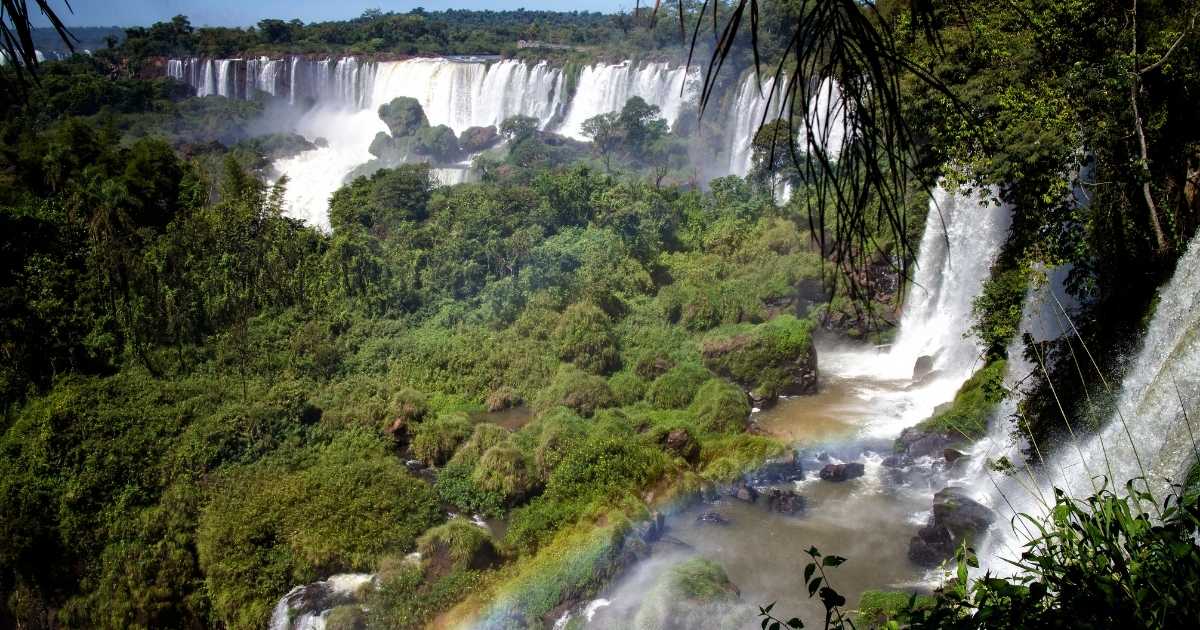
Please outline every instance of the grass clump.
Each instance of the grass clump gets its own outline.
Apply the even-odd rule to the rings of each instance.
[[[751,389],[760,391],[766,397],[792,392],[800,384],[796,383],[795,373],[800,366],[810,368],[815,379],[815,352],[811,340],[812,323],[806,319],[798,319],[791,315],[782,315],[768,322],[753,326],[744,324],[720,329],[705,339],[702,348],[705,365],[710,369]]]
[[[606,380],[602,377],[587,373],[572,365],[562,365],[559,369],[554,379],[542,393],[539,399],[539,406],[544,409],[559,406],[567,407],[584,417],[590,417],[599,409],[612,406],[615,402],[614,396]]]
[[[531,492],[535,484],[535,479],[525,454],[511,444],[502,444],[491,447],[483,454],[472,474],[472,482],[483,491],[500,495],[507,503],[514,503]]]
[[[702,430],[717,433],[730,433],[744,430],[751,408],[746,395],[739,387],[723,379],[714,378],[707,381],[701,386],[694,399],[689,410],[694,415],[696,423]]]
[[[473,432],[471,422],[467,415],[462,413],[446,413],[428,421],[419,424],[412,430],[413,436],[410,448],[413,456],[430,466],[440,466],[450,459],[459,445],[469,438]]]
[[[701,365],[693,363],[682,363],[673,367],[654,381],[650,386],[645,397],[654,406],[661,409],[684,409],[692,402],[700,386],[711,378],[711,373]]]

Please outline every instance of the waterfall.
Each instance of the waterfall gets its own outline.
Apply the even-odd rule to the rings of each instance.
[[[991,267],[1007,237],[1011,221],[1011,209],[983,198],[960,196],[939,186],[933,192],[914,274],[903,308],[896,341],[889,348],[822,351],[822,371],[841,378],[867,379],[881,383],[911,382],[915,363],[921,356],[933,357],[933,372],[918,385],[898,392],[885,386],[867,393],[883,402],[884,411],[864,428],[867,435],[892,436],[930,416],[937,405],[951,400],[963,382],[982,366],[980,342],[966,334],[972,320],[972,303],[990,274]]]
[[[1042,516],[1053,501],[1053,489],[1057,487],[1076,499],[1092,495],[1106,478],[1110,488],[1123,493],[1126,481],[1143,477],[1160,506],[1172,483],[1181,483],[1198,454],[1193,431],[1186,419],[1196,419],[1200,410],[1200,239],[1194,239],[1178,262],[1173,279],[1160,289],[1158,304],[1140,349],[1121,383],[1114,411],[1099,432],[1062,445],[1037,470],[1022,470],[1009,477],[993,473],[981,493],[1003,517],[980,554],[982,567],[1001,574],[1013,572],[1013,567],[1003,560],[1017,558],[1029,537],[1027,531],[1013,531],[1008,519],[1018,513]],[[1154,505],[1142,507],[1153,513]]]
[[[583,139],[582,126],[587,119],[597,115],[621,110],[629,98],[639,96],[648,103],[659,107],[663,118],[670,124],[674,124],[682,110],[683,103],[690,97],[685,88],[692,84],[685,68],[656,63],[635,67],[629,62],[611,65],[594,65],[583,68],[580,74],[575,94],[559,132],[568,137]]]
[[[553,69],[543,62],[532,66],[521,61],[507,60],[491,64],[435,58],[380,63],[376,72],[368,105],[372,111],[398,97],[412,97],[420,103],[432,125],[447,125],[457,133],[474,126],[497,126],[505,119],[515,115],[524,115],[537,118],[544,128],[557,112],[562,102],[563,78],[560,70]]]
[[[307,585],[297,586],[280,599],[273,611],[269,625],[269,630],[323,630],[326,626],[326,620],[332,609],[339,605],[354,603],[358,597],[359,592],[373,582],[376,576],[368,574],[339,574],[322,581]]]
[[[761,87],[757,75],[751,71],[742,80],[736,96],[729,110],[725,131],[724,146],[728,147],[728,173],[746,176],[753,167],[753,138],[762,124],[774,121],[784,114],[783,104],[788,85],[785,81],[780,90],[772,94],[775,78],[769,77],[762,80]],[[825,79],[811,96],[808,105],[808,111],[816,124],[813,130],[814,140],[834,159],[839,153],[845,133],[845,108],[836,84],[831,79]],[[802,152],[806,144],[804,129],[799,129],[796,149]],[[783,143],[786,139],[780,138],[778,142]]]

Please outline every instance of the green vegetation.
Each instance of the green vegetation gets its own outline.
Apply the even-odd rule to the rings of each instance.
[[[754,326],[744,324],[719,329],[705,338],[702,349],[706,365],[715,372],[741,383],[766,399],[782,394],[808,393],[816,384],[816,353],[811,340],[812,323],[789,315],[782,315],[770,321]]]
[[[997,405],[1008,394],[1003,383],[1007,363],[1004,359],[992,361],[978,371],[961,386],[954,399],[946,408],[937,410],[932,417],[920,423],[917,428],[927,432],[935,432],[966,440],[977,440],[987,433],[988,423]]]
[[[908,611],[928,608],[934,601],[933,597],[902,592],[886,591],[864,591],[860,597],[855,620],[855,627],[867,629],[876,628],[889,628],[891,623],[905,624],[910,616]]]

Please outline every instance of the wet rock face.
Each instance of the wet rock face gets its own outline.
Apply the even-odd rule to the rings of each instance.
[[[933,357],[929,355],[923,355],[916,360],[913,371],[912,380],[915,381],[920,381],[928,375],[933,372]]]
[[[953,436],[942,433],[925,431],[917,427],[911,427],[904,430],[898,438],[895,445],[897,453],[912,459],[923,457],[942,455],[946,449],[957,442]]]
[[[735,499],[750,503],[755,503],[759,496],[759,492],[752,485],[746,484],[742,484],[735,488],[732,494]]]
[[[957,548],[965,542],[969,544],[984,533],[995,519],[995,514],[988,508],[969,498],[963,488],[948,487],[935,494],[933,502],[933,513],[926,525],[911,539],[908,554],[911,561],[921,566],[929,567],[934,566],[953,556]]]
[[[865,474],[865,466],[861,463],[846,463],[844,464],[828,464],[823,467],[819,474],[822,480],[837,482],[842,482],[861,477]]]

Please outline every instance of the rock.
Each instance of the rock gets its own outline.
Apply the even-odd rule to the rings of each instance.
[[[771,489],[767,495],[767,504],[768,510],[782,514],[789,515],[796,515],[804,513],[807,507],[807,498],[792,491],[780,489]]]
[[[842,482],[861,477],[865,474],[865,466],[861,463],[847,463],[845,464],[828,464],[823,467],[819,474],[822,480],[837,482]]]
[[[478,153],[494,146],[500,141],[500,137],[494,126],[482,127],[470,127],[464,130],[459,141],[463,151],[470,154]]]
[[[385,431],[392,439],[395,444],[398,448],[403,448],[407,447],[411,440],[411,435],[409,430],[410,420],[406,417],[397,417],[388,425]]]
[[[915,379],[910,385],[905,388],[906,391],[914,389],[925,385],[939,378],[943,374],[938,370],[932,370],[924,375],[919,379]]]
[[[409,470],[414,472],[426,469],[427,467],[425,463],[419,460],[408,460],[404,463]]]
[[[953,556],[957,548],[965,542],[970,545],[972,540],[983,534],[995,519],[995,514],[988,508],[969,498],[963,488],[948,487],[935,494],[933,501],[933,513],[926,525],[911,539],[908,554],[911,561],[922,566],[934,566]]]
[[[696,519],[696,523],[700,524],[709,525],[725,526],[730,524],[730,521],[719,513],[712,511],[701,513]]]
[[[700,454],[700,446],[688,430],[681,428],[671,430],[665,437],[663,445],[666,450],[678,456],[691,463],[695,463],[698,459]]]
[[[947,464],[952,464],[964,456],[961,452],[955,449],[951,448],[946,448],[943,452],[943,456]]]
[[[752,474],[752,480],[755,485],[772,485],[788,483],[803,480],[805,476],[804,468],[797,452],[793,451],[789,456],[769,460],[758,470]]]
[[[915,382],[921,380],[933,371],[933,366],[934,360],[932,355],[921,355],[916,361],[913,370],[912,380]]]
[[[911,461],[906,455],[890,455],[882,460],[881,465],[887,468],[902,468],[911,465]]]
[[[904,430],[896,440],[896,450],[898,454],[905,455],[913,459],[941,454],[956,441],[948,434],[926,431],[917,427],[911,427]]]
[[[733,496],[738,499],[750,503],[755,503],[759,495],[758,491],[754,487],[747,484],[740,484],[733,493]]]

